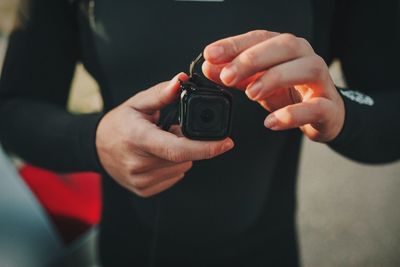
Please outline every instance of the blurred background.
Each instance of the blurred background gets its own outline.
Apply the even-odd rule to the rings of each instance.
[[[331,150],[327,146],[304,140],[298,187],[298,224],[302,263],[304,267],[323,266],[400,266],[400,210],[399,206],[400,198],[400,162],[383,166],[368,166],[349,161]],[[80,64],[78,64],[68,105],[71,111],[83,113],[102,109],[102,104],[97,85]],[[0,70],[7,44],[7,36],[14,26],[18,26],[24,14],[23,10],[16,7],[21,0],[0,0]],[[70,245],[76,249],[66,253],[65,266],[96,266],[96,252],[95,248],[96,230],[92,230],[77,244]],[[337,85],[345,86],[345,81],[341,75],[339,62],[334,62],[330,69]],[[0,251],[0,266],[17,266],[10,263],[6,265],[2,262],[1,255],[5,255]],[[0,224],[5,218],[0,210]],[[3,189],[0,185],[0,195],[4,194]]]

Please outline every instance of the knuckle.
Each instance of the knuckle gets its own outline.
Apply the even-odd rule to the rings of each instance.
[[[132,167],[131,163],[128,159],[124,158],[125,159],[121,159],[119,164],[119,168],[127,175],[128,175],[128,178],[132,173]]]
[[[327,67],[325,60],[320,56],[319,55],[315,55],[316,61],[320,63],[318,64],[324,68]]]
[[[322,75],[323,71],[321,66],[316,65],[312,65],[310,69],[310,75],[312,80],[318,80]]]
[[[298,38],[294,35],[290,33],[285,33],[281,34],[281,39],[284,44],[288,44],[289,45],[295,43],[299,42],[298,41]]]
[[[148,187],[149,185],[149,181],[143,177],[135,176],[134,176],[130,178],[130,185],[137,190],[142,190]]]
[[[228,50],[230,50],[230,54],[233,55],[237,55],[240,51],[239,47],[236,41],[232,38],[228,38],[227,40],[228,46]]]
[[[214,146],[210,144],[208,144],[206,149],[205,152],[204,158],[206,159],[210,159],[214,157],[218,152],[218,149]]]
[[[281,45],[285,46],[289,52],[297,52],[299,48],[299,43],[298,38],[294,35],[289,33],[285,33],[281,35]]]
[[[287,106],[282,112],[283,122],[288,125],[292,125],[296,124],[296,120],[293,114],[293,108],[291,106]]]
[[[166,152],[167,158],[168,160],[175,163],[179,163],[183,161],[184,159],[184,153],[181,151],[177,149],[170,148],[166,148]]]
[[[325,62],[320,56],[316,55],[314,56],[312,56],[310,60],[311,60],[310,74],[314,79],[318,79],[324,76],[325,72]]]
[[[269,32],[265,30],[255,30],[248,32],[249,37],[252,38],[259,40],[264,40],[268,38],[269,36]]]
[[[308,42],[305,38],[301,37],[296,37],[296,39],[300,42],[304,44],[308,44]]]
[[[239,61],[241,65],[242,65],[246,68],[252,69],[256,69],[257,65],[257,60],[258,56],[254,51],[250,50],[248,50],[240,55],[239,57]]]
[[[297,38],[303,46],[307,49],[314,51],[311,45],[308,40],[302,37],[297,37]]]
[[[135,174],[139,173],[144,170],[144,165],[141,161],[137,160],[134,160],[127,164],[130,167],[128,167],[131,174]]]

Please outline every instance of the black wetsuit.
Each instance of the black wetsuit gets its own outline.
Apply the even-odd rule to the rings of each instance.
[[[190,61],[209,43],[218,39],[256,29],[263,29],[294,33],[308,39],[316,50],[329,64],[333,58],[340,58],[349,87],[366,93],[370,97],[350,91],[345,92],[346,119],[343,131],[329,146],[354,160],[374,163],[394,161],[400,157],[400,94],[399,78],[400,42],[399,0],[381,2],[356,0],[265,0],[228,0],[221,2],[141,1],[122,1],[96,0],[94,6],[81,1],[30,0],[30,15],[24,26],[12,34],[0,83],[0,139],[4,146],[31,163],[61,172],[82,171],[101,171],[95,149],[95,131],[102,114],[79,115],[66,112],[66,103],[76,62],[80,61],[100,84],[106,112],[136,93],[187,69]],[[262,124],[267,112],[257,104],[247,99],[243,92],[235,91],[235,113],[232,137],[237,145],[234,150],[212,160],[196,162],[193,168],[181,182],[156,197],[143,199],[120,187],[111,177],[103,176],[103,208],[100,239],[101,261],[106,266],[211,266],[297,266],[298,258],[295,225],[296,197],[296,178],[301,136],[298,130],[275,132],[266,129]]]

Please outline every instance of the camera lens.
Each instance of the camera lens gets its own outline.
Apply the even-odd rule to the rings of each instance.
[[[194,95],[188,102],[188,124],[186,130],[191,136],[200,137],[211,137],[224,136],[228,129],[229,123],[229,119],[228,115],[229,109],[229,105],[228,101],[224,98],[218,95],[206,95],[198,96]]]
[[[213,121],[215,117],[215,115],[214,111],[208,108],[207,108],[203,110],[202,110],[200,114],[200,119],[201,117],[202,122],[207,123],[209,123]]]
[[[220,131],[222,122],[223,107],[220,103],[216,102],[200,102],[196,103],[193,115],[192,125],[194,130],[201,132]]]

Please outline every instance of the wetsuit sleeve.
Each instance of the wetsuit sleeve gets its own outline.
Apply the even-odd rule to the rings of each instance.
[[[4,147],[32,164],[57,171],[100,171],[95,146],[95,132],[101,114],[78,115],[69,113],[65,108],[76,63],[79,57],[78,34],[76,16],[73,6],[67,1],[53,0],[28,1],[30,10],[27,20],[21,28],[12,33],[7,51],[0,82],[0,141]]]
[[[345,102],[346,112],[344,127],[338,137],[329,144],[336,151],[354,160],[366,163],[385,163],[400,159],[400,44],[400,1],[390,0],[383,2],[355,0],[338,1],[334,23],[335,29],[332,35],[334,55],[341,60],[342,67],[349,89],[339,89]]]

